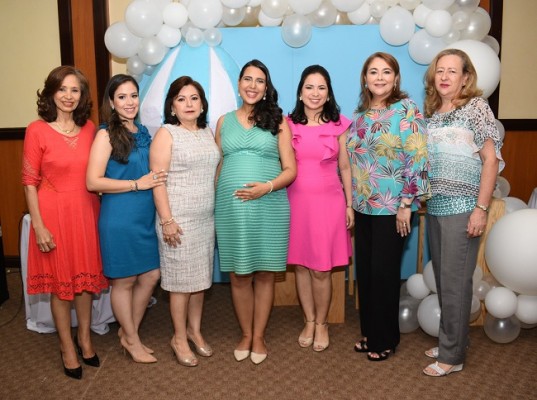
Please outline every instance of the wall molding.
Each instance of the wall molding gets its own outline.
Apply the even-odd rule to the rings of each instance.
[[[26,129],[25,127],[16,127],[12,128],[0,128],[0,141],[7,140],[24,140],[25,133]]]

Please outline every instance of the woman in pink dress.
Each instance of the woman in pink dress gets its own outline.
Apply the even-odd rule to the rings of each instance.
[[[298,173],[295,181],[287,188],[291,212],[288,263],[296,265],[295,272],[298,296],[304,313],[305,325],[298,339],[299,346],[308,347],[313,344],[313,350],[319,352],[325,350],[329,344],[327,319],[332,295],[331,271],[334,267],[347,265],[352,252],[349,230],[354,226],[354,213],[352,207],[351,178],[350,164],[346,149],[346,132],[351,122],[342,115],[335,99],[329,74],[323,66],[311,65],[303,71],[297,90],[297,101],[294,109],[287,119],[293,135],[292,143],[296,156]]]
[[[77,357],[77,351],[86,365],[98,367],[100,362],[91,342],[90,332],[92,295],[109,286],[102,270],[97,228],[99,209],[98,196],[86,190],[86,170],[90,149],[95,133],[95,125],[89,120],[91,105],[88,82],[80,71],[70,66],[60,66],[51,71],[45,82],[44,89],[38,93],[38,112],[40,119],[33,122],[27,127],[24,143],[22,178],[28,207],[32,223],[28,251],[28,267],[27,288],[28,294],[50,293],[52,314],[60,342],[60,351],[65,373],[68,377],[78,379],[82,378],[82,369]],[[72,302],[75,307],[78,323],[78,330],[73,341],[71,334],[71,312]]]

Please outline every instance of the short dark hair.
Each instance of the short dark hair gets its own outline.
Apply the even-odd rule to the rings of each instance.
[[[202,110],[197,119],[197,124],[198,128],[203,129],[207,126],[208,102],[203,87],[189,76],[181,76],[171,83],[165,99],[164,108],[164,122],[169,124],[180,125],[180,122],[176,115],[172,115],[172,104],[174,99],[185,86],[193,86],[197,91],[200,97],[202,105]]]

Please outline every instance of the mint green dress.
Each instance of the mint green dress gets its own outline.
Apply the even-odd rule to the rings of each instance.
[[[215,221],[221,271],[239,274],[248,274],[258,271],[285,271],[289,236],[289,205],[286,189],[275,191],[254,200],[244,202],[234,197],[232,193],[247,183],[256,182],[264,182],[276,178],[281,172],[278,147],[278,136],[257,127],[246,129],[238,122],[235,111],[225,115],[221,131],[221,143],[223,155],[223,162],[217,185],[215,212]]]

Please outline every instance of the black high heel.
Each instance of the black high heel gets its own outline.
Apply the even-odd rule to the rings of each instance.
[[[388,349],[381,352],[369,352],[367,355],[368,360],[373,361],[383,361],[388,359],[391,355],[395,353],[395,348],[391,349]],[[378,355],[378,357],[372,357],[371,353],[374,353]]]
[[[64,373],[66,376],[71,378],[80,380],[82,377],[82,367],[80,366],[76,368],[72,369],[66,367],[64,362],[63,359],[63,355],[61,351],[60,350],[60,355],[62,362],[62,364],[64,369]]]
[[[96,367],[100,367],[100,361],[98,356],[95,352],[95,355],[89,358],[84,358],[82,349],[79,345],[77,336],[75,336],[74,339],[74,343],[78,353],[81,356],[84,363],[85,364],[89,366]]]
[[[365,352],[369,352],[369,350],[367,346],[367,341],[366,339],[362,339],[356,343],[354,347],[354,351],[356,352],[360,352],[364,353]]]

